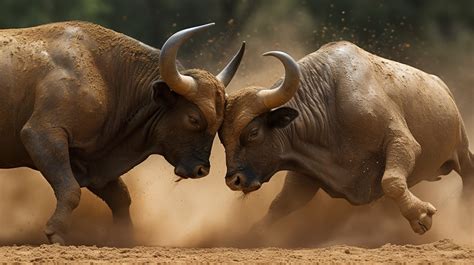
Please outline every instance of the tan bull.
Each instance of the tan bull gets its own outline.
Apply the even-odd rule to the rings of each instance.
[[[226,183],[233,190],[241,190],[247,193],[257,189],[278,171],[289,170],[282,190],[273,202],[267,214],[256,227],[265,227],[307,203],[321,187],[332,197],[341,197],[356,205],[369,203],[384,195],[393,200],[416,233],[423,234],[432,226],[432,217],[436,210],[434,206],[417,198],[408,188],[424,180],[433,181],[455,169],[462,177],[464,195],[472,195],[474,191],[474,157],[468,148],[468,140],[462,119],[449,89],[439,78],[409,66],[379,57],[347,42],[334,42],[326,45],[296,62],[287,54],[280,52],[271,52],[267,54],[277,57],[286,68],[285,77],[270,88],[250,87],[236,91],[227,98],[223,125],[218,134],[226,149],[227,170]]]

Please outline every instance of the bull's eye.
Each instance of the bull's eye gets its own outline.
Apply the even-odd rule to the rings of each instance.
[[[248,143],[249,142],[255,139],[258,135],[258,128],[253,128],[253,129],[249,131],[247,138]]]
[[[191,125],[196,128],[199,128],[200,126],[198,119],[192,116],[188,116],[188,120]]]

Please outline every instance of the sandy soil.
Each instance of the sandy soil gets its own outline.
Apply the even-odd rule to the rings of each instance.
[[[199,263],[203,262],[232,263],[237,262],[278,263],[282,262],[303,263],[363,263],[453,263],[470,264],[474,263],[474,247],[462,246],[454,243],[450,240],[441,240],[433,243],[420,245],[397,245],[387,244],[379,248],[368,249],[342,245],[323,248],[311,248],[293,249],[271,248],[240,249],[232,248],[181,248],[159,247],[109,248],[74,246],[64,247],[56,245],[26,246],[8,246],[0,247],[0,262],[50,262],[58,263],[67,262],[98,263],[102,262],[133,263],[162,262],[186,262]]]

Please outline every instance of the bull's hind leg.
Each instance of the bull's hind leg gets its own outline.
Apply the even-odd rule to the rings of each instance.
[[[461,147],[456,154],[457,158],[457,163],[454,163],[454,170],[461,176],[463,185],[462,198],[465,202],[474,203],[474,155],[470,152],[469,147],[469,140],[464,126],[461,120],[461,144],[460,142]]]
[[[112,211],[114,222],[121,225],[130,225],[132,224],[129,211],[129,208],[131,204],[131,200],[128,189],[124,182],[120,179],[110,182],[105,186],[101,188],[88,187],[88,189],[104,201]]]
[[[132,231],[133,227],[132,222],[130,217],[129,208],[131,204],[131,199],[127,187],[123,181],[120,178],[107,184],[106,186],[99,188],[88,187],[88,189],[104,201],[112,211],[114,223],[118,231],[114,231],[113,236],[114,243],[117,243],[121,245],[127,244],[133,244],[133,238]]]
[[[419,234],[423,234],[431,228],[432,222],[432,216],[436,211],[433,205],[427,202],[423,202],[409,191],[407,184],[407,178],[411,173],[415,165],[416,159],[421,152],[421,148],[411,134],[403,130],[396,131],[396,135],[386,144],[386,162],[385,171],[382,178],[381,184],[385,195],[389,197],[397,203],[402,214],[408,221],[415,232]]]
[[[281,191],[272,202],[266,215],[258,222],[253,226],[252,231],[259,232],[263,231],[263,229],[273,224],[282,218],[299,209],[309,202],[315,195],[319,189],[319,185],[312,179],[304,175],[298,174],[294,172],[288,172],[283,187]]]
[[[45,233],[51,243],[65,244],[63,236],[66,231],[67,221],[72,212],[79,204],[81,192],[80,187],[74,177],[71,169],[69,157],[67,133],[63,129],[57,128],[44,128],[28,122],[21,131],[21,138],[24,145],[36,167],[43,175],[52,187],[57,200],[56,210],[48,221],[45,229]]]

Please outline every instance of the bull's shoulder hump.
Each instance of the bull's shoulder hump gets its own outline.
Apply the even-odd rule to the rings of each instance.
[[[18,43],[42,42],[46,44],[51,44],[52,49],[57,50],[59,46],[66,46],[71,43],[77,48],[104,52],[111,49],[118,48],[127,51],[131,54],[144,54],[154,59],[159,54],[159,50],[145,44],[131,37],[124,34],[102,26],[93,23],[80,21],[67,21],[41,25],[27,28],[5,29],[0,29],[0,37],[7,38],[7,42],[13,40]]]
[[[339,41],[326,44],[316,51],[302,58],[299,62],[303,64],[306,62],[318,60],[320,61],[324,61],[324,63],[332,68],[338,68],[342,67],[348,63],[346,62],[362,61],[366,59],[368,53],[363,50],[356,45],[350,42],[346,41]]]
[[[140,42],[123,34],[93,23],[81,21],[69,21],[46,24],[25,28],[3,29],[0,30],[0,35],[9,36],[20,41],[43,41],[47,43],[52,43],[55,41],[65,41],[77,43],[87,43],[91,41],[99,45],[103,45],[105,48],[111,46],[111,43],[126,42],[136,43],[138,45],[142,44]]]
[[[332,42],[324,45],[316,52],[327,54],[327,55],[335,58],[336,57],[345,57],[349,55],[352,55],[360,53],[362,49],[360,48],[356,45],[350,42],[346,41],[338,41],[336,42]]]
[[[350,48],[358,48],[358,46],[351,42],[347,41],[333,41],[335,42],[330,42],[321,46],[320,50],[326,50]]]
[[[77,32],[81,31],[85,32],[86,31],[101,29],[102,30],[108,30],[101,26],[97,25],[93,23],[80,21],[68,21],[66,22],[59,22],[46,24],[30,27],[25,28],[21,28],[1,29],[0,33],[15,36],[31,39],[45,39],[49,37],[58,37],[66,32],[70,32],[72,28]]]
[[[87,45],[93,43],[94,48],[97,48],[101,50],[107,50],[117,48],[119,48],[131,54],[145,54],[150,55],[153,57],[159,54],[159,50],[144,43],[127,35],[99,25],[87,22],[74,21],[72,22],[66,22],[64,32],[66,36],[73,35],[73,37],[80,37],[84,36],[84,39],[88,39]]]
[[[329,72],[333,77],[337,79],[339,75],[346,76],[348,72],[359,71],[365,69],[364,65],[367,65],[368,58],[370,54],[351,42],[343,41],[338,41],[326,44],[316,51],[306,56],[299,61],[300,67],[301,65],[304,70],[306,65],[311,65],[318,64],[320,69],[326,69],[323,71]]]

